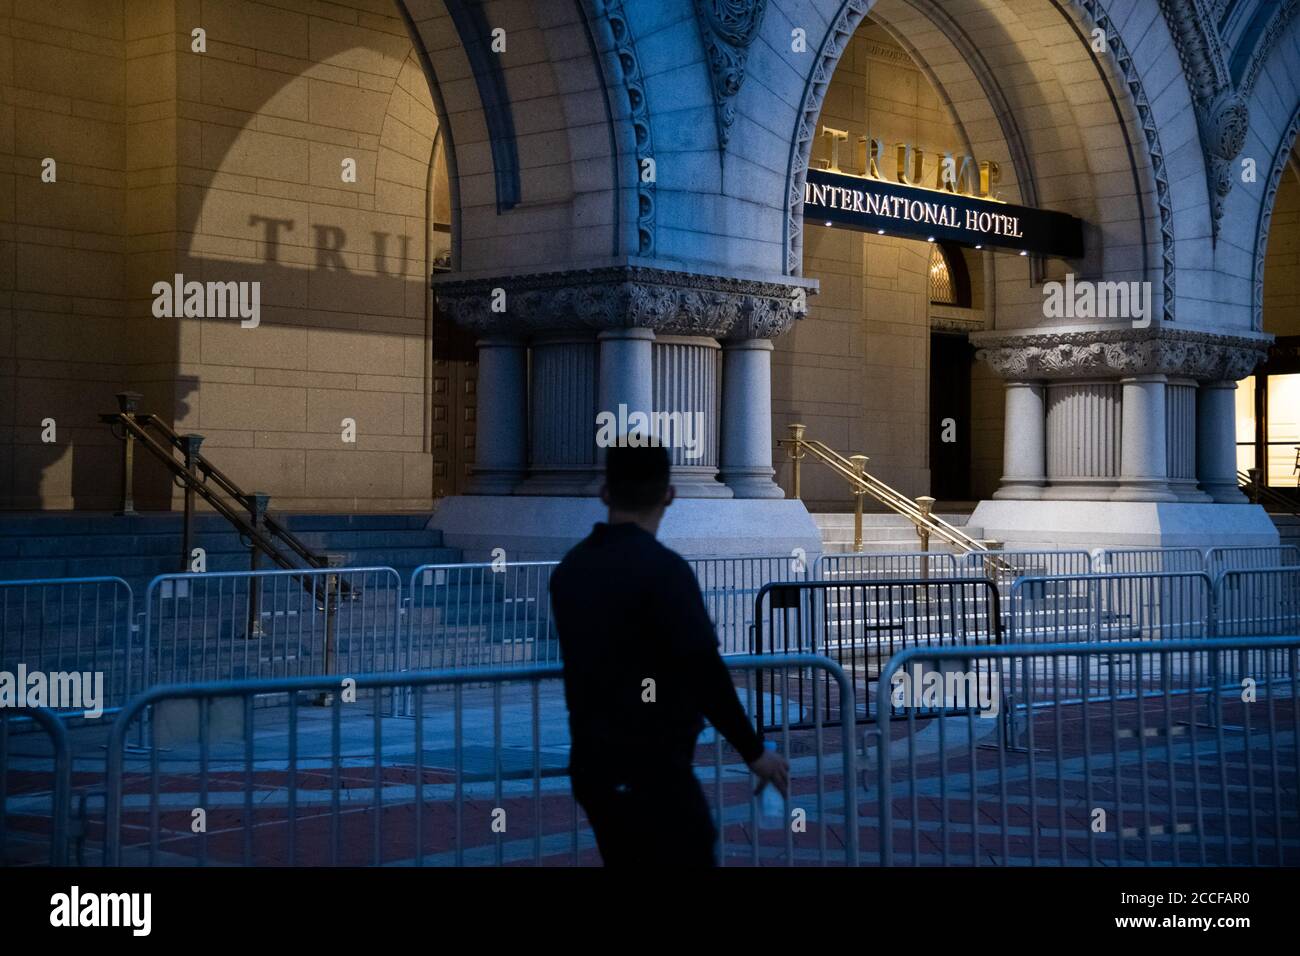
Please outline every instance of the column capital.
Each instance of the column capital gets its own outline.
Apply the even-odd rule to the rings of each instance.
[[[742,338],[738,339],[728,339],[720,343],[724,351],[755,350],[774,351],[774,346],[771,340],[766,338]]]
[[[772,338],[785,332],[807,309],[807,299],[818,291],[817,281],[794,276],[742,277],[696,273],[648,265],[624,263],[554,272],[506,276],[435,275],[431,283],[441,311],[460,326],[484,335],[504,333],[529,336],[548,331],[642,328],[660,333],[725,338]]]
[[[1144,375],[1171,375],[1198,381],[1243,379],[1265,358],[1272,336],[1260,334],[1228,335],[1163,327],[1142,329],[1124,328],[1022,333],[977,333],[971,339],[979,348],[976,357],[986,362],[996,373],[1008,379],[1049,379],[1108,378]]]

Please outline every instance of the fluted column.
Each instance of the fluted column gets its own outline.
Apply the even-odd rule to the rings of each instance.
[[[1113,500],[1148,501],[1174,501],[1177,497],[1169,491],[1167,448],[1166,375],[1148,374],[1122,378],[1121,383],[1121,463],[1120,486],[1112,495]]]
[[[752,338],[723,343],[723,376],[721,454],[720,478],[732,489],[736,498],[782,498],[785,492],[773,481],[771,406],[771,355],[774,347],[768,338]]]
[[[1197,475],[1201,489],[1211,496],[1215,502],[1237,504],[1245,503],[1247,499],[1240,491],[1237,480],[1235,391],[1238,383],[1231,381],[1209,381],[1200,383],[1197,391],[1196,414],[1197,438]]]
[[[517,491],[523,494],[573,495],[589,493],[597,477],[594,429],[597,368],[597,344],[592,333],[563,333],[537,337],[532,344],[531,390],[532,394],[530,475]]]
[[[1166,390],[1166,409],[1167,471],[1170,489],[1180,501],[1205,503],[1211,500],[1210,496],[1198,489],[1197,466],[1197,429],[1196,406],[1197,384],[1193,379],[1170,378]]]
[[[643,328],[623,328],[601,332],[598,336],[599,359],[597,414],[610,413],[619,421],[629,420],[634,413],[650,414],[654,409],[652,353],[655,336],[651,330]],[[604,449],[597,448],[597,458],[601,463],[604,459]],[[587,423],[589,429],[596,430],[595,420]]]
[[[478,340],[477,402],[475,447],[476,453],[469,490],[472,495],[508,495],[523,478],[526,465],[526,353],[523,341],[509,336],[490,336]]]
[[[732,489],[718,480],[718,343],[714,338],[691,336],[657,336],[653,346],[655,423],[660,441],[669,445],[674,486],[680,497],[732,497]]]
[[[994,498],[1033,499],[1041,497],[1046,481],[1046,414],[1043,382],[1033,381],[1008,381],[1005,386],[1004,473]]]

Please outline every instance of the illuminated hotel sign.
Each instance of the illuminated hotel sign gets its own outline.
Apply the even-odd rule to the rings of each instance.
[[[989,248],[1075,259],[1083,255],[1082,222],[1069,214],[1008,204],[991,196],[997,177],[996,163],[975,164],[969,156],[949,161],[950,175],[944,188],[930,188],[920,185],[921,153],[909,146],[898,146],[898,183],[881,176],[878,161],[884,154],[883,143],[872,141],[869,175],[855,175],[836,170],[809,169],[804,190],[804,220],[911,238],[941,240],[972,247]],[[936,183],[944,183],[942,163],[937,168]],[[837,165],[838,153],[832,153],[832,165]]]

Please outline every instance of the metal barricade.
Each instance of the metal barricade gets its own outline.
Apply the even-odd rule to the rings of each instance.
[[[752,557],[687,559],[696,576],[706,607],[716,627],[722,654],[745,654],[750,648],[755,597],[763,586],[773,582],[806,580],[808,576],[807,559],[794,555]]]
[[[68,823],[71,795],[71,759],[67,731],[58,714],[47,708],[6,708],[0,708],[0,866],[46,863],[54,867],[68,864]],[[16,740],[11,737],[11,724],[35,724],[44,734],[21,733]],[[48,750],[42,745],[47,738]]]
[[[844,668],[854,685],[854,718],[859,721],[875,719],[883,693],[877,682],[890,657],[904,649],[918,646],[959,648],[1001,641],[1001,617],[998,592],[991,581],[981,578],[900,580],[776,583],[764,587],[756,600],[755,654],[811,653],[826,656]],[[778,726],[785,720],[798,727],[819,707],[833,707],[832,689],[813,675],[805,675],[788,687],[764,684],[758,712],[761,727]]]
[[[1216,578],[1226,570],[1237,570],[1300,565],[1300,549],[1292,545],[1279,545],[1277,546],[1262,546],[1214,547],[1207,550],[1205,570],[1210,574],[1211,578]]]
[[[1017,578],[1025,576],[1048,576],[1086,574],[1093,570],[1091,553],[1083,550],[1000,550],[968,553],[962,557],[960,573],[972,577],[986,577],[995,582],[1000,594],[1005,595],[1009,593],[1011,585]]]
[[[557,562],[498,562],[494,563],[423,565],[413,571],[408,588],[407,619],[408,647],[402,666],[409,669],[504,666],[520,666],[557,661],[560,653],[550,614],[549,581]]]
[[[1208,574],[1197,572],[1090,574],[1022,577],[1015,581],[1010,590],[1008,639],[1014,643],[1122,640],[1154,640],[1203,636],[1211,630],[1213,615],[1213,588]]]
[[[386,566],[245,572],[215,572],[160,575],[150,582],[145,595],[145,644],[148,661],[148,686],[166,683],[386,671],[398,669],[401,655],[401,581],[396,571]]]
[[[1279,567],[1230,570],[1222,572],[1215,581],[1215,636],[1300,635],[1300,567],[1280,566]]]
[[[1096,552],[1093,570],[1099,573],[1155,573],[1206,570],[1205,555],[1201,549],[1193,547],[1101,549]]]
[[[951,578],[959,577],[959,557],[949,552],[919,552],[880,552],[828,553],[819,557],[815,578],[822,581]]]
[[[589,864],[599,862],[598,850],[569,788],[567,716],[557,663],[516,667],[357,675],[354,701],[339,678],[293,678],[153,688],[129,703],[112,726],[107,753],[106,861],[111,865],[380,865]],[[841,668],[824,658],[798,654],[788,658],[729,657],[726,666],[745,678],[737,692],[753,707],[756,671],[824,674],[839,688],[838,721],[824,710],[812,728],[781,727],[780,745],[792,762],[786,819],[799,823],[770,830],[760,828],[751,775],[740,758],[710,728],[697,746],[697,770],[721,839],[721,863],[857,863],[857,785],[850,685]],[[394,720],[372,703],[390,693],[414,698],[414,720]],[[138,755],[125,747],[135,721],[146,722],[152,747]],[[330,693],[330,708],[303,707],[303,698]],[[265,697],[282,698],[284,707],[254,707]]]
[[[997,708],[1017,707],[1027,716],[1023,739],[1011,742],[998,732],[998,714],[971,710],[954,694],[937,718],[932,707],[909,710],[904,736],[883,709],[871,737],[877,748],[877,774],[862,805],[864,819],[879,821],[879,845],[863,847],[884,865],[1295,865],[1300,862],[1300,821],[1295,794],[1300,775],[1296,749],[1300,734],[1300,636],[1082,644],[1026,644],[973,647],[966,652],[967,665],[1001,674]],[[1225,676],[1241,649],[1281,657],[1285,668],[1271,681],[1247,685]],[[912,649],[894,656],[881,679],[892,684],[900,674],[938,671],[949,655],[942,649]],[[1128,694],[1117,689],[1114,675],[1121,670],[1136,677]],[[1068,686],[1062,677],[1068,668],[1089,678]],[[1021,672],[1014,695],[1007,691],[1007,676]]]
[[[1288,635],[1300,635],[1300,567],[1285,567],[1232,570],[1223,572],[1215,582],[1215,637],[1242,637]],[[1223,662],[1225,679],[1276,680],[1284,662],[1274,653],[1243,648],[1234,658]]]
[[[20,665],[27,671],[48,674],[71,671],[103,675],[103,706],[107,711],[121,706],[131,695],[143,689],[144,657],[142,643],[135,634],[133,593],[127,582],[116,576],[0,581],[0,670],[17,673]]]

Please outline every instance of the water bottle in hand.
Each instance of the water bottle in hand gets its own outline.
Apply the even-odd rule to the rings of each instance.
[[[785,799],[775,785],[769,782],[765,782],[759,795],[760,799],[759,826],[765,829],[779,829],[785,826]],[[769,750],[775,751],[776,747],[775,742],[767,741],[764,746]]]

